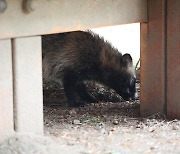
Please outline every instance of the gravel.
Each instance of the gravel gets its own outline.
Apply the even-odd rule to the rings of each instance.
[[[138,153],[147,154],[151,153],[166,154],[180,154],[180,120],[169,120],[162,114],[157,114],[144,118],[140,116],[139,112],[140,104],[139,100],[129,102],[125,102],[113,91],[103,86],[92,83],[86,83],[90,89],[91,93],[99,99],[99,103],[94,103],[88,104],[83,107],[75,108],[69,108],[63,93],[63,89],[58,87],[45,89],[44,94],[44,136],[40,136],[32,134],[21,134],[17,133],[13,136],[1,144],[0,145],[0,154],[72,154],[134,154]],[[138,83],[137,87],[139,87]]]

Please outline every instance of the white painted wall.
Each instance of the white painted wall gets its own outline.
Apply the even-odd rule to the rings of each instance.
[[[92,29],[93,32],[97,33],[101,36],[102,36],[107,40],[122,53],[130,53],[133,59],[135,65],[138,60],[140,57],[140,24],[138,23],[134,23],[136,24],[130,24],[115,26],[99,28]]]

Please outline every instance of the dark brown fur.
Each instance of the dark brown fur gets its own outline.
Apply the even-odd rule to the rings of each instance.
[[[102,38],[95,34],[89,31],[87,32],[78,31],[74,32],[71,32],[59,34],[43,36],[42,38],[43,60],[43,76],[45,80],[53,80],[59,83],[63,83],[65,93],[69,106],[76,106],[77,104],[74,95],[76,92],[83,99],[90,101],[96,100],[86,91],[86,88],[83,82],[85,80],[94,80],[102,83],[112,88],[118,92],[124,99],[129,99],[135,97],[135,73],[134,69],[132,65],[132,57],[128,54],[122,55],[118,50],[114,48],[107,42]]]

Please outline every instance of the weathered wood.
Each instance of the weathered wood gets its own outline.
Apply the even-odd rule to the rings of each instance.
[[[166,0],[149,0],[148,3],[148,23],[142,23],[141,26],[141,72],[140,76],[141,78],[141,104],[140,109],[141,111],[141,115],[145,116],[155,114],[160,112],[165,114],[166,110],[166,92],[165,79],[166,71],[165,64],[166,60],[165,55],[165,29],[166,31],[165,22],[165,12]]]
[[[11,38],[23,36],[29,36],[45,34],[56,33],[61,32],[72,31],[82,29],[88,29],[97,27],[114,25],[131,23],[138,22],[143,22],[147,21],[147,0],[100,0],[37,0],[37,7],[35,7],[35,10],[29,13],[25,13],[22,9],[22,1],[18,0],[7,0],[8,7],[6,11],[2,14],[0,14],[0,39],[7,38]]]
[[[42,66],[41,43],[41,37],[37,36],[38,37],[33,37],[21,38],[13,39],[12,44],[13,42],[13,58],[14,80],[14,108],[15,126],[15,130],[19,132],[31,132],[41,134],[43,133],[43,102],[42,97],[43,99],[42,92]]]
[[[0,142],[7,137],[12,134],[14,130],[13,119],[13,91],[12,72],[12,59],[11,44],[11,40],[0,40]]]
[[[180,78],[179,80],[180,76],[180,1],[178,0],[168,0],[167,3],[167,114],[169,118],[180,118]]]

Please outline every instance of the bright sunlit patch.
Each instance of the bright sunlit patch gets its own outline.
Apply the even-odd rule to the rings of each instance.
[[[92,31],[102,36],[107,40],[112,43],[113,46],[117,48],[120,52],[124,54],[125,53],[130,53],[133,59],[134,66],[136,64],[140,57],[140,24],[138,23],[134,23],[136,24],[130,24],[107,27],[99,28],[92,29]]]

